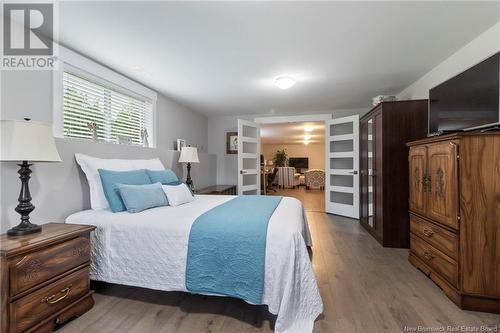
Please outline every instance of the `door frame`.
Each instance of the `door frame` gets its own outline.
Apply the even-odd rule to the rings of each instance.
[[[325,122],[329,120],[333,119],[333,114],[329,113],[330,114],[316,114],[306,115],[284,116],[280,116],[258,117],[254,118],[254,122],[260,124],[274,124],[285,123],[308,122]]]
[[[267,124],[294,123],[307,122],[323,122],[326,128],[328,121],[333,120],[333,113],[326,114],[319,114],[284,116],[280,116],[258,117],[254,118],[254,122],[260,125]],[[324,169],[326,178],[327,162],[328,155],[325,155],[325,162]],[[327,144],[327,139],[325,136],[325,148]],[[327,189],[325,184],[325,194]],[[325,214],[326,212],[326,205],[325,207]]]

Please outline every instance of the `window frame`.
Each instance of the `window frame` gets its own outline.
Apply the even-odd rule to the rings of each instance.
[[[148,129],[148,136],[149,148],[157,148],[157,126],[156,122],[157,118],[156,112],[157,108],[157,93],[150,89],[134,81],[129,78],[93,61],[62,46],[59,46],[59,55],[57,61],[57,66],[53,71],[53,132],[55,137],[73,140],[92,141],[87,139],[68,137],[64,136],[64,122],[63,93],[64,89],[63,78],[64,70],[90,81],[104,86],[108,88],[135,98],[150,100],[152,105],[151,123]],[[113,142],[105,141],[99,141],[99,143],[118,144]]]

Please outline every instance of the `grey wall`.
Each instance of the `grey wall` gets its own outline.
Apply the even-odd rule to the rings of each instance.
[[[53,106],[52,81],[52,71],[2,71],[1,76],[0,119],[20,119],[28,117],[38,121],[52,122]],[[187,140],[188,144],[198,146],[202,152],[207,152],[208,129],[207,125],[208,121],[207,117],[174,102],[162,95],[158,95],[156,124],[157,148],[168,149],[174,149],[174,141],[179,138]]]
[[[170,100],[162,95],[158,95],[157,108],[157,147],[163,149],[174,149],[174,142],[178,139],[185,139],[189,145],[195,145],[199,148],[201,152],[208,152],[208,147],[207,143],[208,139],[208,118]]]
[[[233,154],[226,154],[226,132],[237,132],[237,120],[241,119],[253,121],[256,117],[296,115],[291,113],[287,114],[269,114],[255,115],[233,116],[217,116],[209,117],[208,122],[208,153],[216,155],[217,165],[217,184],[237,184],[238,171],[237,168],[237,155]],[[333,117],[336,118],[357,114],[364,115],[370,108],[365,108],[363,109],[355,109],[335,110],[320,112],[315,112],[315,114],[323,114],[332,113]]]
[[[27,117],[37,121],[52,122],[52,106],[53,102],[52,89],[52,71],[31,71],[25,70],[13,71],[1,70],[1,87],[0,96],[1,104],[0,115],[1,119],[20,119]]]
[[[171,168],[180,176],[184,176],[181,165],[177,163],[178,153],[173,150],[176,138],[185,139],[188,144],[200,147],[200,164],[193,167],[192,171],[195,184],[198,188],[216,184],[216,158],[207,154],[208,130],[208,118],[174,102],[162,95],[158,95],[156,124],[157,148],[145,148],[103,143],[97,143],[75,139],[57,139],[57,145],[64,163],[48,164],[39,163],[33,167],[33,176],[30,183],[35,211],[31,214],[33,222],[41,224],[53,221],[63,221],[66,216],[74,212],[90,207],[89,202],[87,184],[74,160],[74,153],[79,152],[106,158],[126,158],[135,159],[160,157],[165,166]],[[38,121],[51,122],[53,112],[52,75],[51,71],[2,71],[0,80],[1,84],[0,99],[0,119],[20,119],[28,117]],[[4,232],[10,227],[19,223],[19,215],[14,211],[20,188],[16,164],[8,162],[0,162],[0,215],[1,219],[0,232]]]

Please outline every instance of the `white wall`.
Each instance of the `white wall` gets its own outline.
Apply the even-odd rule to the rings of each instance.
[[[208,154],[216,154],[217,166],[217,184],[237,184],[237,177],[238,173],[237,166],[237,155],[233,154],[226,154],[226,132],[237,132],[237,120],[241,119],[253,121],[257,117],[288,116],[297,115],[296,113],[290,114],[283,113],[281,114],[268,114],[254,115],[232,116],[213,116],[208,118]],[[314,114],[324,114],[331,113],[336,118],[357,114],[363,116],[370,108],[363,108],[361,109],[348,109],[314,112]],[[302,114],[309,114],[312,112],[305,112]]]
[[[496,53],[500,51],[500,21],[492,27],[484,32],[434,68],[416,81],[397,95],[398,99],[426,99],[430,96],[428,94],[430,89],[476,64]]]
[[[277,150],[286,149],[289,158],[294,157],[308,157],[309,161],[309,169],[325,169],[325,147],[324,143],[312,143],[307,145],[301,144],[262,144],[262,150],[261,152],[264,156],[265,160],[273,160]]]
[[[57,144],[65,161],[59,165],[40,164],[33,167],[33,173],[31,183],[33,203],[37,208],[31,215],[34,223],[41,224],[53,221],[61,222],[68,213],[88,208],[88,198],[82,201],[81,195],[74,191],[82,191],[82,187],[74,188],[68,185],[74,183],[74,177],[78,177],[76,166],[72,157],[74,153],[86,149],[90,155],[94,149],[101,157],[140,158],[150,158],[158,155],[167,167],[172,167],[182,178],[184,171],[176,161],[176,153],[172,151],[177,138],[185,139],[188,144],[199,146],[201,163],[192,169],[193,177],[197,188],[216,184],[215,156],[207,155],[208,129],[208,118],[170,100],[164,96],[158,94],[156,127],[157,135],[157,148],[128,147],[112,144],[83,142],[77,139],[58,139]],[[37,121],[52,122],[53,98],[52,71],[22,71],[2,71],[0,81],[0,119],[20,119],[27,117]],[[17,203],[20,187],[16,164],[9,162],[0,162],[0,203],[1,233],[19,223],[19,215],[13,210]]]

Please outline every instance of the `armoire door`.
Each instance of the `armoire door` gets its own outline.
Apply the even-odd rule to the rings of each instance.
[[[383,236],[384,217],[383,212],[383,163],[383,118],[381,110],[374,114],[373,121],[373,146],[374,150],[372,155],[373,165],[372,175],[373,187],[374,226],[375,232],[382,240]]]
[[[443,143],[435,143],[428,145],[427,152],[428,159],[427,186],[427,216],[437,221],[454,228],[458,230],[458,189],[457,166],[457,153],[458,145],[454,142],[445,142]]]
[[[411,147],[409,154],[409,205],[410,211],[423,215],[426,213],[426,189],[427,151],[426,147]]]
[[[369,207],[368,196],[368,135],[368,120],[366,119],[361,121],[360,122],[360,221],[366,225],[368,222]]]
[[[373,118],[367,118],[360,121],[360,218],[361,222],[368,226],[373,227],[374,225],[373,210],[373,179],[372,175],[373,163]]]

